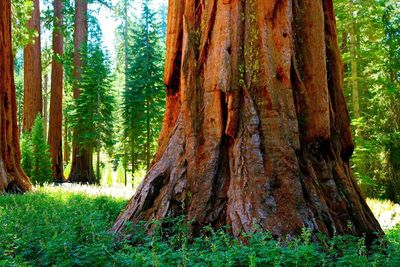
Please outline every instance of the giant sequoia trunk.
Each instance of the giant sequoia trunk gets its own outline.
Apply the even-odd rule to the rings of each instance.
[[[88,26],[87,14],[88,4],[87,0],[75,0],[75,13],[74,46],[74,76],[75,80],[74,89],[74,98],[79,97],[80,91],[78,84],[82,67],[81,54],[86,52],[82,50],[85,48],[87,42]],[[71,172],[68,179],[72,182],[91,183],[95,183],[96,179],[93,168],[93,153],[92,151],[81,147],[76,140],[79,134],[80,133],[73,129],[73,144],[72,161]]]
[[[42,96],[41,57],[40,34],[40,15],[39,0],[34,0],[34,7],[31,19],[28,22],[28,28],[35,30],[38,34],[38,36],[34,38],[34,43],[26,46],[24,49],[24,98],[23,121],[23,130],[27,130],[30,131],[34,123],[37,114],[42,114]]]
[[[317,1],[313,0],[169,0],[167,50],[164,81],[167,87],[167,106],[158,148],[151,168],[134,196],[118,218],[113,229],[118,232],[123,231],[127,221],[148,221],[183,214],[191,221],[194,234],[204,225],[216,226],[230,225],[234,235],[255,229],[265,229],[280,237],[298,233],[303,226],[331,235],[346,233],[373,237],[382,230],[366,203],[352,174],[348,162],[353,150],[348,111],[342,89],[342,65],[338,48],[332,0]]]
[[[11,42],[11,5],[10,0],[2,0],[0,3],[0,101],[0,188],[0,194],[5,191],[16,192],[22,192],[31,189],[31,184],[21,168],[20,163],[19,133],[17,123],[17,113],[16,94],[14,82],[14,67]]]
[[[52,61],[51,86],[50,114],[48,142],[50,147],[50,154],[52,161],[52,169],[53,179],[56,181],[64,181],[63,168],[62,145],[62,108],[63,86],[63,67],[59,57],[63,54],[63,36],[62,32],[63,18],[63,12],[62,14],[63,5],[62,0],[54,0],[54,20],[53,43],[53,49],[54,53]]]

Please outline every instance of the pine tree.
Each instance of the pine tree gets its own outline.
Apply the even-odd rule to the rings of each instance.
[[[73,126],[77,133],[79,133],[76,140],[80,146],[89,151],[96,151],[98,160],[96,170],[97,181],[100,182],[100,163],[99,156],[101,147],[111,147],[113,144],[113,121],[114,97],[111,88],[112,79],[108,55],[103,50],[99,42],[95,42],[88,45],[87,52],[83,57],[82,61],[84,65],[82,70],[81,77],[79,84],[80,91],[80,96],[76,99],[75,106]]]
[[[39,114],[35,120],[30,133],[26,129],[22,136],[21,143],[22,157],[21,161],[22,167],[32,182],[40,185],[52,181],[51,162],[50,156],[49,147],[45,139],[43,128],[43,123],[42,118]]]
[[[157,22],[156,17],[156,13],[149,9],[149,0],[142,1],[142,10],[140,18],[135,29],[131,29],[133,38],[132,43],[129,48],[129,52],[127,68],[127,85],[124,94],[124,131],[126,139],[129,143],[130,148],[128,153],[130,155],[132,175],[138,163],[143,163],[149,168],[152,154],[154,150],[154,141],[160,129],[164,105],[164,94],[162,78],[163,56],[160,49],[161,45],[160,26]],[[138,144],[144,144],[141,148]]]
[[[27,175],[30,179],[32,183],[39,184],[41,185],[47,182],[52,182],[51,161],[50,156],[49,147],[46,141],[43,130],[43,122],[42,118],[39,114],[35,120],[31,132],[25,130],[22,136],[21,143],[22,157],[21,161],[22,167]]]
[[[26,130],[25,130],[22,135],[21,142],[21,164],[24,171],[27,176],[30,177],[32,176],[33,162],[32,146],[32,142],[30,133]]]
[[[31,131],[31,141],[33,160],[32,173],[30,178],[33,183],[43,184],[43,183],[52,181],[52,177],[51,160],[50,156],[49,147],[47,143],[44,135],[43,126],[43,122],[42,118],[39,114],[35,120],[34,124]]]

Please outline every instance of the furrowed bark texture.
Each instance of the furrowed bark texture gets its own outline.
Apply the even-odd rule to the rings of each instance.
[[[332,0],[319,1],[311,0],[198,0],[169,0],[167,47],[164,81],[167,87],[167,106],[158,148],[151,168],[136,194],[115,222],[114,231],[123,232],[127,221],[146,221],[184,214],[193,222],[194,233],[205,225],[219,226],[230,225],[234,235],[260,228],[271,231],[277,238],[299,233],[304,226],[331,235],[346,233],[360,235],[364,233],[372,239],[381,229],[362,196],[349,167],[349,159],[353,150],[349,116],[342,90],[342,65],[338,48]]]
[[[32,18],[28,21],[28,27],[35,30],[37,32],[38,36],[34,38],[34,43],[26,46],[24,49],[24,97],[23,120],[23,130],[30,131],[34,123],[37,114],[42,114],[42,80],[41,73],[42,69],[41,62],[40,28],[40,13],[39,0],[34,0],[34,9],[32,14]]]
[[[81,52],[87,42],[88,26],[87,14],[88,6],[88,2],[85,0],[75,0],[75,8],[74,51],[74,76],[75,80],[74,89],[74,98],[79,97],[80,91],[77,83],[79,80],[82,66],[81,57]],[[93,168],[93,152],[80,147],[75,138],[80,134],[75,130],[73,130],[73,141],[72,162],[71,171],[68,180],[72,182],[89,183],[95,183],[96,179]]]
[[[28,178],[24,173],[20,165],[19,130],[17,124],[17,112],[16,95],[14,81],[14,66],[11,43],[11,5],[10,0],[2,0],[0,3],[0,101],[0,176],[0,194],[7,192],[23,192],[31,189],[31,185]]]
[[[50,148],[50,154],[52,161],[52,171],[53,179],[60,182],[64,180],[63,169],[62,142],[62,108],[63,86],[63,67],[59,57],[63,55],[63,37],[62,33],[63,17],[62,11],[63,9],[63,5],[62,0],[54,0],[54,16],[53,47],[54,54],[52,60],[51,87],[50,110],[49,132],[48,141]]]

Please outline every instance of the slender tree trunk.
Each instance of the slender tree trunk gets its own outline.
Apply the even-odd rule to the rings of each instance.
[[[23,130],[27,130],[30,131],[34,123],[37,114],[42,114],[42,83],[41,70],[42,70],[41,61],[40,28],[40,11],[39,0],[34,0],[34,7],[32,17],[28,22],[28,27],[38,32],[38,36],[34,38],[34,43],[26,46],[24,49],[24,99],[23,122]]]
[[[1,101],[0,108],[0,194],[6,191],[11,192],[23,192],[31,189],[31,184],[21,168],[20,159],[19,129],[17,125],[17,112],[16,93],[14,81],[14,65],[12,52],[11,31],[11,4],[10,0],[2,0],[0,3],[0,97]]]
[[[128,78],[127,79],[128,60],[128,37],[129,39],[128,32],[128,19],[129,21],[128,12],[128,4],[127,0],[124,0],[124,68],[125,86],[125,90],[126,90],[128,86],[127,84]]]
[[[67,124],[68,122],[66,117],[64,117],[64,133],[63,131],[64,137],[64,146],[63,144],[64,153],[63,153],[65,165],[69,163],[69,156],[68,133],[68,126]]]
[[[351,80],[352,96],[352,100],[353,114],[354,118],[359,118],[360,116],[359,94],[358,77],[358,64],[357,60],[358,56],[357,49],[356,24],[354,16],[353,0],[349,0],[349,8],[351,23],[349,26],[350,45],[351,61]]]
[[[63,4],[62,0],[54,0],[54,19],[53,42],[53,50],[54,52],[52,60],[51,87],[49,135],[48,141],[50,148],[50,154],[52,162],[52,171],[53,179],[59,182],[64,181],[63,166],[62,143],[62,120],[63,116],[62,112],[63,90],[63,66],[59,59],[63,54],[63,35],[62,31],[63,23]],[[65,128],[66,134],[67,136],[67,128]]]
[[[129,21],[128,12],[128,0],[124,0],[124,68],[125,90],[126,91],[128,87],[128,77],[127,73],[128,65],[128,45],[129,47],[128,40],[129,36],[128,35],[128,25]],[[127,185],[127,154],[125,148],[124,150],[125,152],[124,157],[125,155],[124,170],[124,178],[125,188]],[[133,141],[131,145],[133,148]],[[133,182],[133,177],[132,180]]]
[[[148,171],[150,168],[151,153],[150,149],[151,137],[150,118],[150,103],[148,97],[146,100],[146,117],[147,115],[146,122],[146,170]]]
[[[133,184],[134,179],[135,165],[135,160],[136,162],[134,149],[135,147],[135,142],[133,132],[132,130],[131,137],[131,171],[132,169],[131,178]]]
[[[118,218],[113,229],[118,232],[123,231],[127,221],[147,221],[185,214],[195,234],[205,225],[217,227],[229,225],[234,235],[260,228],[268,230],[275,236],[283,237],[300,233],[303,227],[332,235],[346,233],[360,235],[365,233],[369,241],[382,230],[366,203],[350,169],[349,160],[353,150],[349,116],[342,90],[342,65],[337,41],[335,20],[332,1],[298,0],[208,0],[204,1],[176,0],[169,4],[167,47],[164,82],[167,86],[167,103],[163,126],[159,139],[159,147],[150,170],[134,196]]]
[[[97,158],[96,165],[96,175],[97,179],[100,183],[101,179],[100,172],[100,144],[98,143],[96,147],[96,154]]]
[[[87,44],[88,23],[87,18],[87,13],[88,5],[87,0],[75,0],[75,19],[74,52],[74,98],[78,98],[80,93],[77,82],[79,82],[82,65],[81,58],[82,50]],[[73,133],[73,140],[72,163],[71,172],[68,179],[72,182],[89,183],[96,183],[96,177],[93,168],[93,150],[83,148],[77,143],[76,139],[79,134],[74,128]]]
[[[48,75],[47,70],[44,75],[44,79],[43,92],[44,90],[43,99],[43,135],[46,141],[47,136],[47,132],[48,128],[47,129],[48,123]]]
[[[127,166],[127,154],[125,149],[124,148],[125,153],[124,154],[124,162],[123,160],[124,168],[124,182],[126,188],[127,185],[127,168],[126,170]]]

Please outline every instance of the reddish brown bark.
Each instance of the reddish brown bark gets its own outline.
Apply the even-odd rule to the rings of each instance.
[[[84,49],[87,42],[88,26],[87,14],[88,4],[87,0],[75,0],[75,13],[74,46],[74,98],[79,97],[80,91],[78,87],[82,65],[81,58],[82,49]],[[93,168],[93,152],[80,146],[76,141],[79,132],[73,129],[73,142],[72,161],[71,172],[68,179],[72,182],[89,183],[95,183],[96,179]]]
[[[50,154],[52,161],[52,169],[53,179],[56,181],[64,181],[63,168],[62,143],[62,109],[63,87],[63,67],[59,57],[63,54],[63,36],[62,32],[63,20],[63,12],[62,14],[63,5],[62,0],[54,0],[54,20],[53,43],[53,48],[54,54],[52,60],[51,87],[50,112],[48,143],[50,147]]]
[[[23,130],[27,130],[30,131],[34,123],[37,114],[42,114],[42,81],[41,72],[42,68],[41,63],[40,29],[40,11],[39,0],[34,0],[34,7],[31,19],[28,22],[28,27],[36,31],[38,35],[34,39],[34,43],[26,46],[24,49],[24,98],[23,121]]]
[[[273,235],[281,237],[299,233],[303,227],[331,235],[347,233],[359,235],[365,233],[369,239],[382,232],[380,227],[363,198],[349,167],[349,159],[353,150],[349,116],[342,90],[342,65],[338,48],[332,0],[319,1],[311,0],[207,0],[203,1],[181,0],[169,0],[167,48],[164,80],[167,87],[167,106],[157,152],[151,168],[135,195],[118,218],[113,229],[118,232],[123,231],[127,221],[148,221],[183,214],[191,221],[195,233],[204,225],[222,226],[230,225],[234,235],[260,228],[271,231]]]
[[[0,3],[0,97],[1,101],[0,108],[0,194],[6,191],[15,192],[23,192],[31,189],[31,185],[28,178],[21,169],[20,162],[19,131],[17,124],[17,113],[16,94],[14,82],[14,68],[11,40],[11,5],[10,0],[2,0]]]

